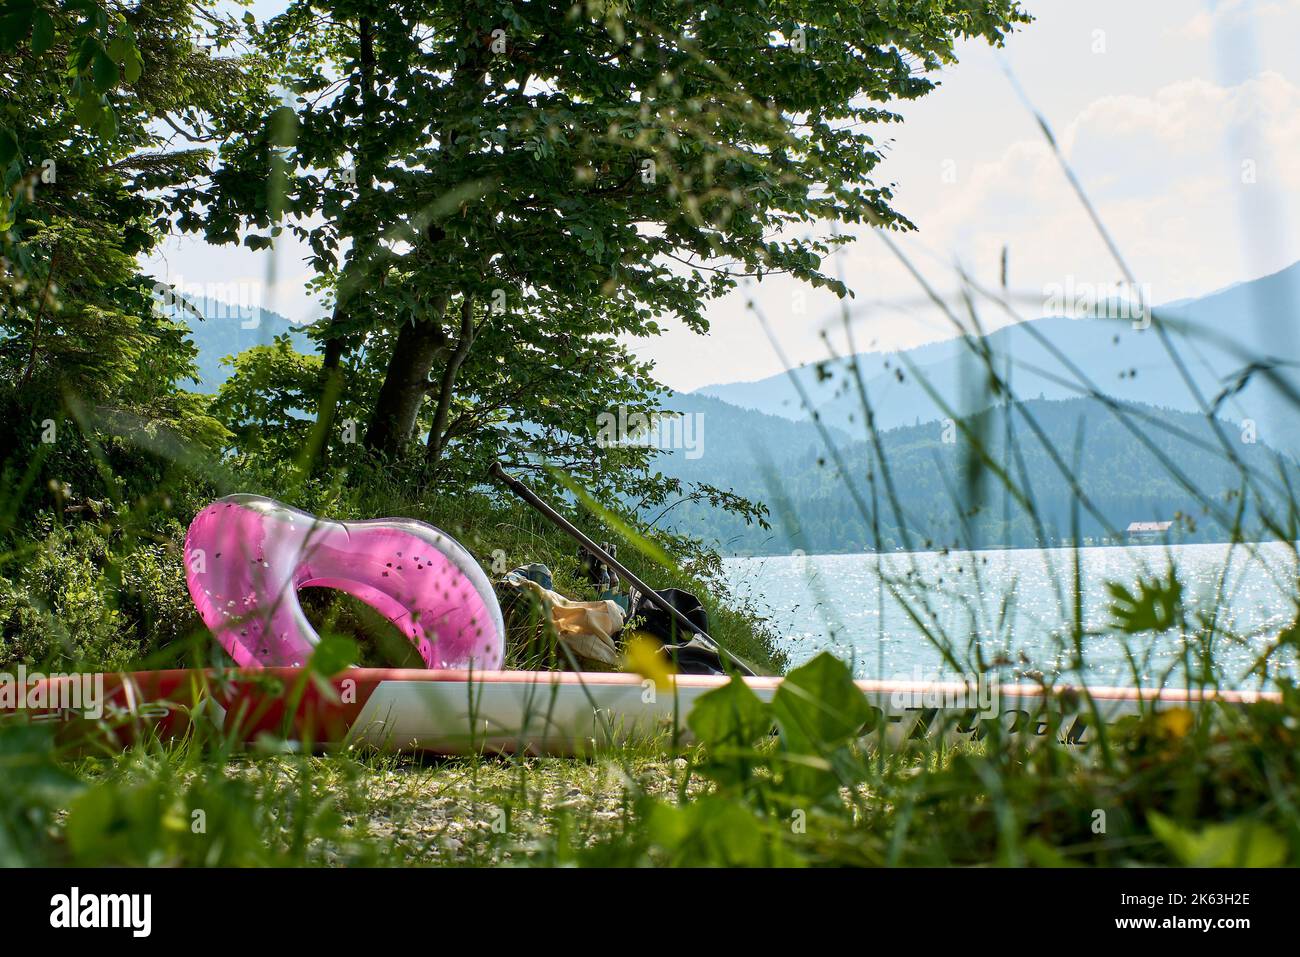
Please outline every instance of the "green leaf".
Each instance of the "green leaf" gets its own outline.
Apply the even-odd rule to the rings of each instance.
[[[139,79],[143,71],[143,61],[137,48],[132,44],[123,64],[124,76],[127,82],[133,84]]]
[[[656,804],[647,817],[647,830],[652,842],[664,850],[672,864],[680,866],[699,866],[756,867],[789,862],[780,859],[780,844],[769,838],[753,811],[740,803],[713,795],[708,795],[685,805]]]
[[[79,124],[88,129],[96,127],[104,110],[104,106],[100,97],[88,91],[74,99],[74,114]]]
[[[858,736],[873,714],[871,706],[853,682],[848,668],[840,661],[825,652],[807,664],[790,673],[782,683],[773,699],[772,706],[781,735],[780,770],[779,779],[782,790],[793,800],[815,802],[834,792],[853,773],[848,744]]]
[[[83,857],[92,855],[98,848],[104,834],[112,825],[116,810],[113,792],[107,787],[101,786],[86,792],[73,802],[66,825],[67,838],[73,852]]]
[[[120,79],[120,72],[118,66],[108,54],[102,48],[95,51],[92,58],[92,77],[95,88],[102,93],[108,92],[116,87]]]
[[[848,667],[841,661],[824,651],[811,661],[789,673],[780,686],[773,700],[772,707],[784,742],[794,750],[817,754],[854,740],[872,715],[871,706],[853,681]]]
[[[9,129],[5,127],[0,127],[0,170],[8,166],[19,154],[19,145],[15,134]]]
[[[87,35],[82,41],[72,58],[71,65],[74,73],[79,74],[90,66],[96,53],[102,51],[102,47],[94,36]]]
[[[739,745],[751,745],[771,729],[772,719],[768,705],[761,701],[741,678],[734,677],[725,685],[708,692],[697,700],[688,717],[688,725],[697,739],[708,746],[729,743]]]
[[[359,661],[359,647],[356,641],[348,637],[336,635],[328,635],[323,637],[313,652],[307,666],[313,673],[327,677],[332,677]]]
[[[13,50],[18,44],[32,29],[35,7],[29,0],[16,0],[8,5],[5,14],[0,17],[0,50]]]
[[[165,797],[157,782],[152,781],[136,785],[124,785],[117,782],[106,782],[89,790],[72,802],[68,815],[66,831],[75,863],[92,866],[106,864],[144,864],[151,850],[157,847],[165,816]]]
[[[1239,820],[1223,824],[1212,824],[1197,832],[1183,828],[1167,817],[1153,811],[1146,815],[1152,831],[1183,865],[1198,867],[1279,867],[1286,861],[1288,850],[1285,840],[1273,829],[1257,821]]]
[[[115,38],[108,46],[108,54],[114,62],[121,65],[125,80],[129,83],[134,83],[139,77],[142,71],[142,61],[141,56],[132,38],[124,34]]]
[[[116,115],[112,109],[108,107],[104,107],[100,113],[97,125],[97,131],[100,137],[105,140],[112,140],[117,137],[118,127]]]
[[[1166,579],[1139,580],[1137,595],[1118,582],[1107,582],[1107,588],[1114,599],[1110,609],[1112,626],[1126,634],[1157,633],[1165,631],[1177,624],[1182,588],[1174,570],[1171,566]]]
[[[33,53],[38,55],[46,52],[53,46],[55,34],[55,27],[53,19],[46,10],[38,10],[33,21],[31,47]]]

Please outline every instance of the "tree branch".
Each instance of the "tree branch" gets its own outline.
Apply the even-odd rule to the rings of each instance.
[[[449,356],[440,382],[436,409],[426,448],[426,462],[432,466],[438,462],[445,446],[449,413],[457,376],[473,345],[475,334],[473,319],[475,296],[465,291],[462,295],[459,337],[454,350]]]

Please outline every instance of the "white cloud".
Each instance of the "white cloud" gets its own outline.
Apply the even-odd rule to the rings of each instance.
[[[1300,88],[1278,73],[1267,73],[1227,89],[1200,79],[1169,84],[1151,96],[1108,96],[1092,102],[1058,133],[1063,151],[1140,282],[1150,282],[1159,301],[1201,294],[1223,284],[1272,272],[1300,259],[1300,239],[1289,188],[1300,179]],[[1118,272],[1044,141],[1013,142],[996,161],[977,167],[958,197],[916,214],[929,246],[949,249],[991,274],[1003,241],[1010,245],[1015,275],[1033,287],[1069,274],[1099,282],[1118,279]],[[1243,182],[1243,162],[1254,162],[1254,182]]]
[[[1148,95],[1103,96],[1087,104],[1056,131],[1068,159],[1136,277],[1157,303],[1206,293],[1240,280],[1263,275],[1300,260],[1300,239],[1289,186],[1300,181],[1300,88],[1278,73],[1268,73],[1226,88],[1200,79],[1169,83]],[[933,165],[915,164],[899,201],[921,231],[895,240],[936,288],[949,295],[958,287],[952,265],[958,261],[986,287],[997,287],[1003,245],[1009,248],[1011,285],[1024,316],[1039,315],[1048,286],[1072,280],[1100,287],[1120,281],[1120,271],[1069,185],[1054,154],[1040,135],[1012,141],[992,162],[959,164],[958,182],[944,185]],[[846,279],[857,295],[851,306],[858,348],[893,349],[953,334],[950,322],[925,301],[918,285],[873,236],[864,235],[843,254]],[[754,377],[774,372],[772,352],[738,294],[710,307],[713,335],[687,344],[683,333],[645,346],[671,377],[692,385]],[[816,333],[825,328],[842,349],[837,302],[829,295],[807,290],[802,314],[791,309],[797,283],[774,276],[753,290],[795,363],[826,356]],[[1256,183],[1242,183],[1242,160],[1255,160]],[[983,309],[981,320],[990,329],[1006,321],[993,309]]]
[[[322,315],[322,307],[306,285],[315,275],[303,263],[308,249],[290,236],[284,236],[277,243],[275,253],[253,252],[242,246],[210,246],[194,236],[171,237],[157,254],[144,261],[145,268],[155,279],[169,284],[188,296],[223,301],[241,306],[258,307],[279,313],[296,322],[310,321]]]

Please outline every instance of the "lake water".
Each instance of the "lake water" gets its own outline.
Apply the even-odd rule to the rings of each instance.
[[[1294,549],[1283,542],[1258,545],[1210,545],[1095,547],[1078,549],[1085,634],[1081,668],[1072,649],[1074,550],[1057,549],[728,558],[724,568],[734,594],[768,616],[794,666],[826,649],[852,664],[857,677],[933,680],[973,672],[973,661],[1007,659],[997,672],[1006,681],[1036,670],[1062,681],[1131,685],[1184,684],[1187,669],[1179,663],[1190,658],[1198,671],[1207,646],[1213,671],[1226,687],[1260,687],[1260,678],[1247,676],[1261,653],[1296,616],[1297,566]],[[1137,579],[1167,574],[1171,561],[1175,563],[1190,626],[1186,631],[1124,638],[1109,626],[1112,597],[1105,583],[1116,580],[1134,592]],[[951,647],[961,669],[946,661],[918,621]],[[1294,655],[1276,659],[1285,675],[1295,676]]]

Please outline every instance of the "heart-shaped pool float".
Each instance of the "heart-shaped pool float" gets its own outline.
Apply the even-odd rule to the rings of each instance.
[[[309,587],[334,588],[357,597],[378,611],[412,641],[429,669],[500,669],[504,652],[504,625],[495,593],[479,564],[456,540],[430,525],[413,519],[393,518],[347,522],[324,519],[261,496],[241,494],[221,498],[201,510],[189,527],[185,547],[188,588],[201,618],[240,667],[302,666],[320,640],[298,601],[298,590]]]

